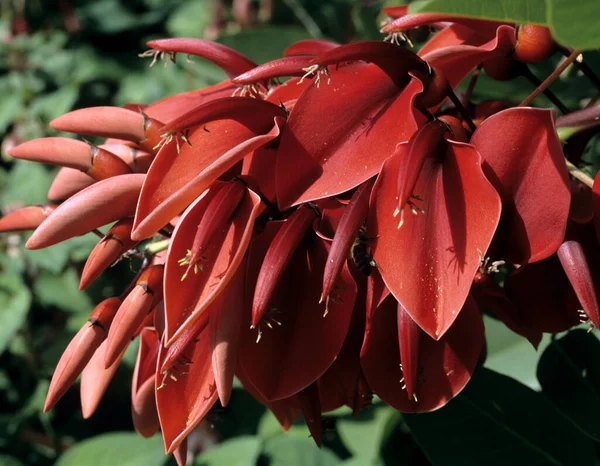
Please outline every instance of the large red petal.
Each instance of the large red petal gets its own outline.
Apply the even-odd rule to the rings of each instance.
[[[209,332],[206,327],[198,336],[186,356],[188,364],[176,366],[169,372],[161,376],[157,376],[157,384],[156,399],[159,418],[167,454],[172,453],[175,449],[202,420],[217,400],[217,393],[215,380],[212,368],[209,337]],[[159,350],[158,367],[162,367],[163,359],[167,351],[163,344]],[[176,370],[178,366],[182,370]]]
[[[421,81],[414,80],[403,90],[397,87],[389,76],[374,64],[356,64],[342,67],[331,75],[331,84],[312,84],[298,99],[283,132],[276,167],[277,202],[282,210],[293,205],[342,193],[362,183],[377,173],[383,163],[393,152],[398,143],[408,140],[417,128],[417,118],[412,105],[416,95],[423,91]]]
[[[370,324],[361,353],[361,362],[364,374],[375,393],[384,401],[402,412],[426,412],[441,408],[462,390],[470,378],[478,360],[484,341],[484,331],[483,322],[475,303],[471,298],[467,299],[464,306],[455,322],[441,340],[437,341],[424,334],[420,340],[418,381],[416,387],[417,401],[408,399],[406,391],[402,389],[397,326],[396,302],[390,295],[370,318]]]
[[[493,115],[484,121],[470,140],[482,156],[484,172],[501,196],[503,203],[503,214],[502,223],[505,228],[503,245],[505,258],[514,263],[534,262],[546,258],[556,251],[563,240],[569,213],[571,193],[569,177],[563,153],[555,130],[552,110],[528,108],[511,108]]]
[[[319,304],[320,282],[327,256],[327,249],[322,239],[312,236],[297,250],[271,301],[270,311],[264,317],[260,324],[261,338],[257,343],[257,329],[251,330],[246,326],[242,331],[239,361],[252,386],[268,400],[276,400],[290,397],[311,384],[329,368],[339,354],[347,333],[357,292],[357,287],[347,268],[343,269],[338,282],[335,301],[329,301],[329,311],[325,317],[325,304]],[[250,323],[250,309],[259,269],[269,245],[282,223],[271,222],[264,233],[253,242],[250,252],[247,276],[247,298],[244,322]]]
[[[189,273],[182,282],[182,277],[186,269],[177,262],[186,256],[193,243],[197,228],[208,205],[219,189],[211,189],[208,193],[191,205],[182,217],[172,236],[166,264],[164,284],[165,292],[166,325],[165,334],[168,346],[194,321],[203,313],[210,304],[227,285],[234,275],[248,247],[255,220],[259,213],[261,204],[260,199],[255,193],[249,190],[228,225],[209,246],[203,253],[207,260],[202,262],[203,269],[195,273]]]
[[[131,237],[142,239],[152,235],[184,209],[219,177],[248,154],[279,136],[281,122],[277,117],[275,125],[272,118],[265,119],[259,115],[250,115],[241,122],[230,119],[219,120],[194,130],[188,138],[192,146],[184,143],[178,154],[176,144],[172,142],[161,149],[151,167],[141,192],[136,214],[134,231]]]
[[[501,207],[499,197],[483,174],[479,153],[470,145],[448,141],[441,163],[433,158],[426,159],[414,191],[423,201],[414,201],[425,213],[405,216],[403,227],[398,228],[398,218],[393,216],[398,202],[397,184],[399,168],[407,146],[401,146],[398,153],[385,163],[372,194],[368,231],[375,239],[372,244],[372,252],[386,285],[418,325],[433,338],[439,339],[455,320],[466,299],[480,260],[478,252],[487,250],[499,220]]]

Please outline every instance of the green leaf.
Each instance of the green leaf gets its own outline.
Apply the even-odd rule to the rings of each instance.
[[[269,466],[335,466],[340,465],[341,461],[333,452],[324,447],[319,449],[311,439],[286,434],[274,437],[266,441],[263,451],[270,459]]]
[[[523,337],[514,333],[498,320],[486,316],[484,319],[486,330],[486,336],[488,347],[488,353],[485,365],[487,368],[511,377],[533,389],[539,389],[540,387],[536,377],[535,370],[542,349],[550,343],[550,337],[547,335],[544,336],[537,352],[527,340]]]
[[[598,20],[600,17],[600,3],[596,0],[546,0],[548,13],[547,20],[554,38],[561,44],[580,50],[596,49],[600,47],[600,30],[598,27]]]
[[[552,343],[543,353],[538,366],[537,375],[544,392],[566,417],[570,420],[583,432],[596,440],[600,441],[600,369],[597,364],[600,359],[600,341],[592,334],[588,334],[585,330],[577,329]]]
[[[230,439],[203,453],[195,459],[195,466],[220,466],[224,465],[231,466],[254,466],[260,453],[261,443],[259,439],[251,436],[241,436]]]
[[[17,331],[21,328],[25,321],[31,304],[31,293],[18,276],[2,273],[0,276],[0,355],[4,352]]]
[[[410,13],[436,12],[443,13],[509,22],[523,23],[546,24],[546,5],[545,0],[420,0],[411,4],[409,9]]]
[[[19,113],[22,109],[21,100],[21,96],[18,94],[5,94],[0,101],[0,134],[4,133],[8,127]]]
[[[157,435],[149,439],[145,439],[134,433],[120,432],[101,435],[82,442],[71,448],[61,456],[57,462],[56,466],[161,466],[165,464],[168,458],[165,456],[163,442],[161,436]]]
[[[480,367],[462,393],[442,409],[431,413],[403,416],[417,442],[434,466],[460,465],[465,466],[484,465],[488,466],[523,465],[537,465],[574,466],[594,464],[595,454],[593,442],[584,436],[567,421],[545,397],[510,378]]]
[[[79,278],[74,268],[69,268],[63,274],[59,276],[43,271],[36,280],[34,286],[34,290],[36,297],[43,306],[54,306],[66,312],[81,313],[90,313],[93,307],[92,301],[84,292],[79,290]]]
[[[16,160],[7,179],[6,183],[2,188],[2,194],[1,199],[3,204],[14,203],[19,203],[22,205],[40,204],[47,203],[47,193],[52,181],[54,175],[42,165],[37,163],[20,160]]]
[[[391,432],[399,422],[401,418],[401,414],[389,406],[382,404],[378,404],[363,410],[355,417],[350,416],[339,419],[337,423],[337,430],[344,444],[349,451],[365,460],[365,464],[369,464],[378,459],[382,447]]]
[[[255,30],[246,32],[246,31],[233,35],[220,37],[218,41],[242,53],[258,63],[263,63],[281,57],[285,49],[295,42],[301,40],[310,38],[305,28],[286,26],[264,26]]]

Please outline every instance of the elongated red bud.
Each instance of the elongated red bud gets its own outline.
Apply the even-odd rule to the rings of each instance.
[[[282,58],[271,61],[259,66],[236,77],[231,81],[237,84],[251,84],[282,77],[295,76],[303,76],[306,72],[304,70],[315,57],[314,55],[299,55],[295,56]]]
[[[286,57],[300,56],[305,55],[311,55],[316,56],[324,53],[332,49],[340,46],[340,44],[331,41],[320,39],[307,39],[296,42],[285,50],[283,55]]]
[[[297,398],[303,414],[305,422],[311,434],[311,436],[318,447],[321,447],[323,431],[323,423],[319,393],[318,384],[316,381],[297,394]]]
[[[189,464],[187,460],[188,458],[188,445],[187,447],[188,442],[186,437],[173,452],[174,457],[178,466],[185,466]]]
[[[370,194],[374,183],[372,179],[361,185],[354,193],[339,222],[328,256],[324,271],[323,280],[323,291],[321,297],[321,301],[328,297],[332,290],[341,270],[351,251],[353,245],[357,239],[357,236],[366,219],[368,211]]]
[[[351,61],[367,61],[375,64],[393,79],[397,86],[404,87],[409,81],[408,73],[411,72],[416,75],[426,84],[430,73],[429,65],[412,51],[388,42],[378,41],[361,41],[340,46],[332,49],[316,57],[309,65],[316,69]]]
[[[151,153],[130,145],[114,143],[108,144],[106,143],[99,146],[101,148],[113,153],[126,163],[134,173],[145,173],[149,168],[153,160],[155,155]]]
[[[240,265],[228,287],[222,292],[216,301],[220,301],[211,305],[210,314],[210,342],[212,358],[212,366],[215,377],[215,381],[220,401],[223,406],[227,405],[231,395],[235,373],[237,366],[239,342],[243,322],[244,288],[246,265],[245,259]]]
[[[181,132],[193,127],[197,127],[209,122],[224,119],[231,119],[242,122],[246,121],[249,114],[259,113],[263,115],[267,114],[271,114],[274,119],[277,116],[287,118],[286,110],[270,102],[250,97],[226,97],[228,98],[217,99],[206,103],[199,106],[171,121],[164,125],[161,129],[161,133],[172,133]]]
[[[491,21],[483,21],[476,19],[444,13],[434,13],[400,14],[403,7],[398,7],[396,11],[390,9],[390,13],[386,10],[387,15],[395,19],[381,28],[381,33],[402,32],[406,32],[418,27],[431,25],[435,23],[455,23],[470,27],[476,30],[483,26],[491,30],[498,26],[506,23]]]
[[[140,344],[133,375],[131,395],[132,405],[131,410],[133,423],[136,430],[142,437],[149,438],[157,432],[159,427],[159,422],[155,398],[155,376],[158,353],[160,347],[156,331],[152,328],[144,328],[140,334]]]
[[[121,302],[119,298],[113,297],[102,301],[93,311],[88,321],[75,336],[68,345],[60,359],[54,372],[49,388],[44,407],[44,412],[49,411],[71,386],[83,370],[106,337],[112,321]]]
[[[558,257],[565,272],[583,308],[583,310],[596,327],[600,327],[600,309],[592,276],[582,245],[576,241],[570,240],[562,243],[557,252]]]
[[[108,369],[104,367],[105,356],[107,345],[106,339],[97,350],[81,374],[80,393],[80,397],[82,412],[84,419],[91,417],[97,408],[116,371],[127,348],[127,345],[118,357]]]
[[[67,199],[78,192],[93,184],[95,180],[81,171],[74,169],[64,167],[59,170],[52,183],[48,192],[47,196],[50,201],[61,201]]]
[[[126,252],[136,245],[136,241],[131,240],[130,236],[133,228],[133,218],[128,218],[119,221],[111,228],[100,242],[94,247],[87,260],[82,273],[79,287],[81,291],[88,286],[107,268],[116,261]]]
[[[69,138],[57,137],[48,137],[25,142],[9,150],[9,154],[16,158],[80,170],[96,180],[100,180],[115,176],[132,173],[130,167],[120,158],[104,149],[88,143]]]
[[[145,176],[141,174],[130,174],[110,178],[97,182],[71,197],[57,208],[48,219],[37,228],[26,244],[27,249],[40,249],[88,232],[119,219],[130,217],[134,215],[139,195]]]
[[[310,207],[301,205],[284,223],[273,240],[266,254],[259,273],[254,294],[252,309],[252,326],[256,327],[268,308],[270,300],[279,281],[290,262],[295,252],[317,216],[316,212]]]
[[[181,279],[183,281],[193,268],[195,273],[202,269],[202,260],[206,260],[202,253],[208,248],[216,233],[226,230],[227,225],[236,209],[244,197],[246,191],[246,187],[241,181],[233,181],[223,186],[217,193],[208,205],[196,232],[192,246],[188,256],[180,261],[181,266],[187,264],[187,268]]]
[[[142,113],[118,107],[92,107],[75,110],[65,114],[50,122],[50,126],[56,130],[92,136],[121,139],[137,143],[146,150],[152,151],[161,140],[158,130],[163,124],[148,117]]]
[[[32,230],[36,228],[55,210],[57,206],[51,205],[35,205],[21,208],[11,212],[0,219],[0,232],[15,232]]]
[[[123,301],[122,305],[119,308],[112,325],[107,338],[107,348],[105,358],[105,367],[107,368],[111,366],[129,342],[142,322],[162,298],[162,285],[164,269],[164,265],[151,265],[142,272],[136,282],[136,285]]]
[[[401,380],[403,389],[406,389],[408,399],[417,401],[416,388],[418,379],[419,367],[419,362],[420,340],[423,332],[406,311],[402,304],[398,303],[397,320],[400,357],[403,380]]]
[[[200,315],[200,317],[187,326],[181,334],[172,344],[168,346],[160,371],[161,374],[166,374],[170,372],[175,365],[187,360],[186,351],[192,343],[196,341],[201,332],[206,328],[209,322],[209,318],[210,312],[205,312]]]
[[[444,122],[439,120],[435,120],[426,124],[422,127],[413,135],[408,143],[409,147],[407,154],[401,161],[398,173],[398,204],[396,209],[393,214],[395,218],[400,213],[400,219],[398,229],[403,225],[405,208],[408,207],[414,212],[418,207],[411,201],[411,197],[414,197],[413,191],[424,163],[429,158],[443,156],[444,136],[448,131],[448,128]]]
[[[220,67],[230,78],[232,78],[253,68],[256,67],[256,63],[235,50],[222,44],[208,40],[193,38],[170,38],[148,41],[147,45],[156,51],[170,54],[183,53],[189,55],[197,56],[208,60]],[[148,57],[153,53],[147,52]]]

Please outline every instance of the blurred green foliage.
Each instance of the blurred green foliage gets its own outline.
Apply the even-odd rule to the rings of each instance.
[[[310,37],[325,37],[342,42],[357,39],[377,39],[382,2],[362,0],[274,0],[271,12],[260,11],[246,24],[226,6],[219,21],[215,21],[215,0],[58,0],[14,0],[0,3],[0,134],[2,138],[2,160],[0,164],[0,205],[4,214],[27,203],[43,203],[56,170],[33,163],[9,160],[5,150],[25,140],[53,134],[48,121],[70,110],[86,106],[149,103],[165,96],[210,85],[225,77],[214,65],[198,60],[148,70],[149,61],[138,58],[148,39],[171,36],[214,37],[260,63],[278,57],[290,43]],[[228,408],[215,408],[195,438],[203,447],[218,444],[195,458],[195,466],[207,466],[420,465],[514,464],[594,465],[598,431],[590,413],[600,412],[600,384],[595,371],[572,371],[582,358],[568,336],[556,341],[544,340],[545,351],[535,376],[539,355],[526,341],[488,318],[488,367],[520,381],[480,368],[468,389],[447,407],[432,415],[404,416],[378,402],[353,418],[346,409],[332,414],[322,450],[315,447],[304,424],[296,424],[284,435],[275,418],[238,386]],[[136,347],[131,345],[96,414],[89,421],[82,418],[76,385],[48,415],[41,412],[51,373],[65,347],[99,300],[121,293],[131,278],[130,265],[123,260],[84,292],[78,291],[79,275],[84,261],[98,239],[91,234],[39,251],[28,251],[24,247],[28,234],[9,234],[0,236],[0,465],[124,465],[129,466],[174,464],[174,459],[164,457],[160,437],[144,440],[131,431],[129,396]],[[525,81],[496,82],[482,74],[472,99],[477,102],[509,96],[517,102],[529,94],[533,86]],[[571,69],[551,86],[567,105],[574,105],[593,94],[590,84]],[[596,337],[579,332],[576,337],[586,341],[586,358],[597,363],[600,356]],[[600,142],[593,138],[583,158],[593,172],[598,170]],[[496,455],[497,441],[519,450],[519,454]],[[568,400],[576,392],[585,398],[585,406],[575,410]],[[549,62],[532,69],[543,80],[555,63]],[[554,369],[566,374],[559,382],[573,384],[558,391]],[[523,424],[517,414],[527,413],[535,422]],[[543,429],[548,435],[531,438],[535,429]],[[598,69],[598,57],[592,54],[590,64]],[[551,458],[539,454],[540,450],[555,452]],[[541,386],[548,396],[533,391]]]

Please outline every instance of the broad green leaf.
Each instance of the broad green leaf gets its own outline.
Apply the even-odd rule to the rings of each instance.
[[[486,316],[484,319],[486,330],[486,335],[488,348],[488,352],[485,367],[511,377],[528,386],[533,389],[539,389],[540,387],[535,374],[537,363],[543,348],[549,344],[551,338],[547,335],[544,336],[537,352],[525,338],[516,334],[506,327],[502,322]]]
[[[545,0],[419,0],[410,5],[410,13],[435,12],[489,19],[506,22],[546,24],[546,5]]]
[[[5,350],[17,331],[21,328],[25,321],[31,302],[31,293],[18,276],[2,273],[0,276],[0,354],[2,354]]]
[[[594,334],[588,334],[584,329],[578,329],[570,332],[547,347],[540,359],[537,371],[537,375],[544,392],[565,416],[569,419],[583,432],[600,442],[600,368],[597,363],[600,359],[600,343]]]
[[[311,439],[286,434],[274,437],[265,442],[263,453],[270,458],[269,466],[338,466],[341,462],[339,458],[331,451],[324,447],[318,448]]]
[[[16,203],[23,205],[42,204],[47,202],[47,193],[52,181],[53,176],[51,172],[42,165],[38,163],[20,160],[16,160],[8,178],[2,189],[2,193],[1,200],[3,204]]]
[[[74,268],[69,268],[63,274],[59,276],[43,271],[36,280],[34,286],[34,291],[38,300],[45,306],[54,306],[66,312],[81,313],[86,314],[92,312],[93,304],[90,299],[84,292],[79,290],[79,278]]]
[[[203,453],[197,457],[194,463],[195,466],[254,466],[260,453],[261,443],[258,438],[249,436],[241,436],[230,439]]]
[[[390,433],[397,425],[401,418],[401,414],[389,406],[382,404],[378,404],[363,410],[355,417],[349,416],[338,419],[337,426],[338,432],[346,448],[355,455],[359,456],[366,462],[363,464],[373,464],[378,458],[382,447]]]
[[[243,32],[238,34],[225,36],[219,38],[219,42],[231,47],[247,56],[258,63],[263,63],[281,57],[284,50],[293,43],[297,41],[310,38],[305,29],[299,27],[263,26],[253,31]]]
[[[596,0],[546,0],[547,6],[547,21],[551,29],[553,37],[561,44],[580,50],[596,49],[600,47],[600,30],[598,27],[598,23],[600,16],[600,3]]]
[[[405,419],[417,442],[434,466],[446,466],[450,465],[473,466],[537,465],[574,466],[594,464],[595,458],[594,446],[591,440],[584,436],[542,395],[510,378],[480,367],[462,393],[442,409],[428,414],[405,415]]]
[[[98,436],[82,442],[67,450],[57,461],[56,466],[163,466],[169,459],[165,456],[163,442],[161,436],[157,435],[149,439],[145,439],[134,433],[126,432],[117,432]]]

